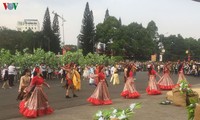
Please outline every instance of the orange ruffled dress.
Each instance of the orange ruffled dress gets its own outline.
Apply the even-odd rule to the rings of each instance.
[[[108,89],[108,88],[105,81],[105,74],[101,72],[98,74],[99,81],[100,80],[96,88],[93,93],[87,100],[89,102],[93,104],[94,105],[107,105],[112,104],[112,100],[110,99],[110,95]]]
[[[164,69],[164,74],[158,82],[158,85],[160,89],[165,90],[172,90],[170,89],[174,88],[175,85],[174,85],[173,81],[170,76],[170,72],[168,68],[166,66]]]
[[[156,71],[155,70],[151,70],[150,75],[149,73],[149,78],[148,87],[146,89],[147,94],[152,95],[157,95],[161,94],[161,90],[160,92],[158,85],[157,87],[156,79],[155,74],[156,76]]]
[[[129,76],[126,81],[123,91],[121,92],[121,96],[125,98],[131,98],[129,99],[133,98],[137,98],[141,96],[140,95],[136,89],[134,83],[133,73],[131,70],[129,73]]]
[[[42,86],[43,82],[44,84],[44,79],[41,77],[36,76],[32,79],[30,87],[31,90],[34,86],[35,87],[30,97],[30,98],[22,100],[19,105],[19,110],[22,115],[29,118],[35,118],[39,116],[42,116],[47,114],[51,114],[53,111],[53,109],[49,106],[47,96],[44,92]]]

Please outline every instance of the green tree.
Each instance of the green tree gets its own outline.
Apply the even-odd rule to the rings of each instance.
[[[186,38],[185,41],[185,46],[187,46],[187,49],[192,59],[196,60],[200,59],[200,48],[199,50],[200,46],[199,42],[195,39],[191,37],[190,38]]]
[[[99,23],[96,27],[96,37],[98,41],[106,44],[106,53],[110,53],[113,55],[118,56],[122,56],[131,59],[144,60],[148,60],[150,59],[150,55],[153,54],[155,47],[154,41],[153,40],[148,30],[141,25],[142,24],[134,23],[134,22],[128,25],[129,26],[123,25],[121,24],[120,20],[119,20],[112,16],[109,16],[103,23]]]
[[[115,17],[111,16],[109,16],[103,23],[99,23],[96,27],[96,40],[97,38],[96,42],[100,42],[106,44],[106,51],[103,52],[110,55],[112,50],[112,54],[117,55],[114,53],[121,54],[122,52],[122,45],[124,41],[119,38],[119,36],[121,36],[119,28],[121,27],[120,22]]]
[[[120,27],[122,25],[121,16],[119,19]]]
[[[56,13],[53,20],[52,30],[53,32],[53,38],[54,38],[51,45],[52,47],[52,51],[54,51],[56,53],[60,52],[60,30],[59,25],[58,16]]]
[[[84,56],[85,55],[86,55],[91,52],[92,54],[93,52],[94,45],[94,41],[95,29],[93,19],[93,13],[94,12],[90,11],[89,4],[87,1],[83,17],[82,24],[81,34],[79,34],[78,39],[81,45],[80,48],[82,48]]]
[[[54,16],[52,27],[53,33],[61,34],[60,33],[59,22],[57,12]]]
[[[33,44],[33,51],[37,49],[38,48],[42,48],[43,43],[44,35],[42,31],[38,31],[40,32],[35,32],[34,34],[34,38],[33,41],[34,39],[32,46]]]
[[[149,35],[150,35],[150,39],[152,39],[155,47],[154,48],[153,52],[155,53],[159,53],[160,51],[158,48],[158,44],[162,42],[160,40],[159,42],[158,35],[158,27],[157,27],[155,22],[154,21],[150,21],[147,26],[147,28],[146,28]]]
[[[128,45],[135,47],[132,49],[135,50],[134,54],[132,56],[135,58],[133,59],[142,60],[148,60],[150,59],[150,55],[152,54],[154,49],[154,45],[153,41],[148,33],[147,29],[142,26],[142,24],[134,23],[134,22],[128,25],[128,29],[129,35],[128,33],[129,41],[132,42]]]
[[[104,21],[107,20],[108,17],[110,17],[109,12],[109,10],[107,8],[105,15]]]
[[[56,53],[58,51],[55,51],[54,46],[54,41],[53,43],[54,39],[54,35],[51,27],[51,23],[49,9],[48,6],[45,12],[43,23],[43,35],[42,44],[42,48],[46,51],[51,51]]]
[[[36,38],[36,35],[33,31],[29,30],[27,31],[23,31],[21,34],[23,39],[21,40],[22,46],[22,48],[20,50],[18,49],[19,52],[21,52],[26,48],[28,48],[29,52],[33,52],[36,47],[36,42],[39,40],[36,40],[35,36]]]
[[[9,50],[1,49],[0,52],[0,66],[3,66],[5,64],[9,65],[10,64],[13,62],[13,57]]]
[[[160,35],[161,40],[162,39],[165,49],[164,60],[166,61],[168,60],[175,61],[179,59],[182,60],[187,60],[188,56],[188,54],[186,54],[187,49],[188,50],[191,57],[191,59],[198,60],[200,59],[199,52],[200,54],[200,49],[199,51],[200,46],[199,42],[195,39],[190,37],[191,38],[184,38],[180,35],[171,35],[168,37],[163,36],[165,35]]]
[[[174,60],[172,61],[180,59],[181,60],[185,59],[186,55],[185,52],[187,49],[187,47],[185,43],[183,42],[185,42],[183,37],[181,35],[175,36],[177,35],[171,35],[168,37],[164,37],[164,35],[162,35],[160,36],[162,41],[164,45],[165,51],[164,56],[164,60]]]
[[[96,37],[98,40],[98,42],[101,42],[107,44],[109,41],[110,43],[110,40],[114,38],[116,34],[119,29],[120,25],[119,21],[114,17],[112,16],[108,17],[103,23],[99,23],[96,27]]]
[[[150,21],[147,26],[147,28],[146,28],[150,35],[153,40],[155,40],[158,34],[158,27],[157,27],[155,22],[154,21]]]
[[[10,50],[10,52],[13,54],[17,48],[17,50],[22,50],[23,44],[23,40],[24,42],[23,35],[22,37],[21,32],[13,30],[7,29],[8,28],[4,28],[0,30],[0,48],[4,48]]]
[[[38,48],[42,48],[42,44],[41,40],[43,37],[43,36],[42,32],[35,32],[34,34],[34,32],[30,30],[21,32],[19,31],[11,30],[6,28],[2,28],[1,30],[0,28],[0,48],[2,48],[10,50],[10,51],[13,55],[17,49],[20,53],[21,52],[26,48],[30,49],[29,50],[29,52],[33,52],[34,50],[34,49]]]

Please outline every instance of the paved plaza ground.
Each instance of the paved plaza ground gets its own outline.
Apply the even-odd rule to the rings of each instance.
[[[140,102],[142,103],[142,107],[141,109],[133,110],[135,111],[135,115],[130,119],[133,120],[187,120],[187,113],[186,109],[182,107],[178,107],[173,105],[160,105],[159,103],[163,100],[165,100],[165,96],[164,91],[163,95],[151,96],[145,95],[147,94],[142,94],[141,98],[139,99],[127,99],[125,100],[121,98],[113,99],[113,105],[103,106],[93,106],[89,104],[78,106],[67,108],[60,110],[56,110],[54,113],[54,114],[42,117],[37,118],[37,120],[92,120],[93,115],[99,110],[109,109],[114,107],[115,108],[125,108],[129,106],[129,104],[133,103],[134,102]],[[24,120],[27,118],[23,118],[22,117],[18,118],[10,119],[11,120]]]
[[[132,119],[137,120],[187,120],[187,112],[185,108],[172,105],[160,105],[159,103],[165,99],[167,91],[162,91],[163,95],[150,96],[145,93],[145,89],[147,85],[147,72],[138,72],[136,77],[137,79],[135,83],[137,90],[141,93],[141,97],[138,99],[124,99],[120,97],[120,93],[123,88],[123,80],[119,86],[114,86],[109,83],[109,89],[113,103],[112,105],[102,106],[94,106],[87,102],[86,100],[92,93],[95,87],[89,86],[87,81],[82,81],[82,86],[83,86],[81,91],[77,92],[78,98],[65,99],[65,90],[61,86],[59,80],[46,81],[51,85],[51,89],[45,89],[45,91],[48,95],[49,100],[50,104],[56,111],[51,115],[46,116],[37,118],[39,120],[92,120],[93,115],[99,110],[109,109],[113,107],[116,108],[124,108],[128,107],[131,103],[140,102],[142,103],[142,108],[134,111],[137,112]],[[4,90],[0,90],[1,97],[0,108],[0,120],[7,120],[5,119],[14,120],[23,120],[27,119],[23,117],[18,113],[18,102],[15,100],[17,95],[17,86],[12,89]],[[200,87],[199,82],[200,84],[200,79],[196,77],[191,77],[187,76],[188,79],[193,86],[194,87]],[[171,75],[176,83],[178,77],[177,75]]]

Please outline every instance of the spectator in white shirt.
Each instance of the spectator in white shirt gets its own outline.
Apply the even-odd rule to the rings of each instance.
[[[47,80],[46,79],[47,75],[47,68],[45,64],[44,63],[40,65],[40,68],[42,72],[43,79]]]
[[[11,87],[14,86],[14,79],[16,72],[16,66],[15,68],[14,63],[12,63],[8,68],[9,82],[9,84]]]

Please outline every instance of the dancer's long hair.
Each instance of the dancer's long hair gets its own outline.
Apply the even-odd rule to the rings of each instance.
[[[33,73],[34,78],[35,77],[39,71],[41,69],[38,67],[36,67]]]
[[[132,65],[129,65],[127,69],[127,77],[129,77],[129,74],[132,69]]]
[[[181,63],[178,68],[178,72],[180,72],[183,66],[183,63]]]
[[[26,68],[26,70],[25,68],[22,74],[21,73],[21,78],[23,76],[28,72],[32,73],[31,72],[30,70]]]
[[[149,75],[151,75],[151,71],[153,70],[153,66],[152,64],[148,70]]]

